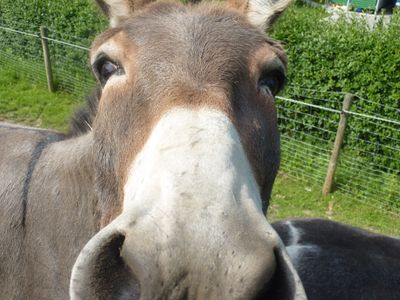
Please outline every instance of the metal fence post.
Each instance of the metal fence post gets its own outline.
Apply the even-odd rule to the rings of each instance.
[[[40,32],[43,50],[44,61],[45,65],[46,74],[47,78],[48,88],[50,92],[54,92],[55,90],[53,78],[52,68],[51,65],[50,54],[49,50],[47,37],[48,35],[48,31],[46,27],[42,26],[41,28],[40,26]]]
[[[340,119],[332,152],[329,163],[325,180],[322,191],[322,195],[328,195],[331,191],[337,166],[337,162],[339,157],[340,150],[342,145],[345,133],[347,122],[347,115],[346,111],[349,111],[353,100],[355,95],[350,94],[346,94],[344,98],[341,115],[340,114]]]

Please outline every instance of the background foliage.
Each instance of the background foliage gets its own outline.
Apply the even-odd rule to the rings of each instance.
[[[295,99],[302,99],[306,89],[313,89],[322,91],[318,96],[323,99],[314,98],[312,103],[337,109],[341,109],[341,103],[336,101],[327,102],[326,99],[337,100],[338,94],[333,92],[351,92],[370,101],[356,100],[353,104],[352,110],[371,115],[384,116],[389,119],[399,120],[400,106],[400,11],[395,12],[390,24],[386,26],[379,22],[372,31],[367,25],[366,20],[362,19],[356,19],[350,20],[343,15],[337,22],[328,21],[328,15],[324,10],[306,7],[297,4],[286,12],[284,16],[273,29],[272,36],[277,39],[283,41],[289,57],[289,85],[284,94]],[[356,143],[359,139],[371,142],[363,145],[363,153],[354,153],[354,155],[377,154],[367,156],[376,163],[399,170],[400,165],[399,161],[389,159],[393,156],[391,148],[399,150],[400,130],[390,130],[382,132],[382,126],[378,127],[376,122],[366,119],[351,122],[347,133],[356,138],[345,141],[349,143]],[[310,124],[317,128],[321,127],[320,121],[332,131],[336,131],[338,115],[334,118],[331,127],[324,120],[332,118],[332,113],[318,110],[321,118],[309,118],[302,123],[286,121],[285,127],[309,133],[318,132]],[[290,108],[293,104],[285,102],[279,104]],[[298,120],[299,116],[293,115],[288,119]],[[373,135],[379,130],[381,135]],[[309,113],[308,107],[304,107],[307,113]],[[392,147],[380,147],[384,145]]]
[[[94,3],[96,1],[86,0],[32,0],[28,1],[24,0],[0,0],[0,18],[3,24],[18,26],[21,28],[38,28],[43,25],[47,26],[52,30],[66,36],[73,37],[88,43],[92,40],[94,36],[103,30],[107,24],[106,20],[99,12],[99,10]]]

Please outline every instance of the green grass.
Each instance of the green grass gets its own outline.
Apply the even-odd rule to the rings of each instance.
[[[21,76],[16,72],[10,69],[1,67],[0,70],[0,120],[4,120],[12,122],[21,123],[32,126],[39,127],[51,128],[62,131],[66,130],[68,126],[68,118],[79,103],[74,97],[66,94],[58,93],[50,94],[44,86],[34,84],[29,80]]]
[[[282,173],[278,177],[274,188],[268,217],[271,221],[294,217],[313,217],[326,218],[365,228],[374,231],[400,237],[400,218],[386,213],[381,210],[374,208],[354,200],[354,196],[347,195],[337,191],[326,197],[321,196],[321,187],[307,184],[289,177]],[[73,96],[56,93],[52,94],[48,92],[45,86],[35,85],[31,81],[11,70],[0,66],[0,119],[33,126],[57,129],[62,131],[66,130],[69,118],[73,110],[82,103],[83,99],[77,99]],[[303,157],[302,169],[305,166]]]
[[[360,227],[372,231],[400,237],[400,218],[368,205],[363,201],[357,201],[353,196],[336,191],[325,197],[321,195],[321,186],[310,185],[304,182],[289,177],[285,174],[281,173],[278,177],[274,186],[268,216],[271,221],[294,217],[321,218],[333,220]]]

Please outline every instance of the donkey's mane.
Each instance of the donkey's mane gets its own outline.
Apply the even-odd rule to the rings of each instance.
[[[101,96],[101,87],[97,87],[86,99],[86,103],[77,110],[73,115],[70,120],[69,129],[68,135],[72,137],[80,135],[85,133],[91,130],[93,122],[97,112],[98,104],[99,100]]]

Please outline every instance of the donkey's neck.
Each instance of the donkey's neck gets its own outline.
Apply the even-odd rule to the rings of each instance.
[[[0,191],[0,267],[3,271],[0,280],[0,289],[4,299],[22,299],[28,295],[33,299],[49,298],[48,291],[52,291],[52,299],[68,299],[68,283],[72,267],[80,251],[89,239],[98,231],[97,198],[94,189],[94,171],[92,155],[92,133],[65,140],[62,135],[50,131],[5,124],[0,124],[1,141],[0,146],[0,170],[1,174]]]
[[[95,213],[97,205],[97,198],[94,189],[94,167],[92,150],[93,144],[93,138],[91,132],[81,136],[63,140],[49,144],[46,149],[44,149],[32,175],[32,181],[29,193],[33,196],[43,193],[47,193],[43,199],[37,200],[49,207],[53,207],[59,211],[63,208],[63,214],[70,214],[75,216],[83,222],[96,223],[98,218]],[[47,189],[42,189],[43,184],[47,185]]]
[[[93,145],[93,138],[91,133],[77,137],[63,140],[49,144],[42,152],[32,172],[32,178],[29,186],[26,222],[28,227],[38,225],[37,216],[42,216],[44,219],[51,218],[51,220],[46,220],[51,224],[62,226],[65,235],[73,235],[81,231],[82,226],[86,228],[85,231],[89,238],[97,226],[98,217],[96,213],[97,205],[97,198],[94,189],[94,169],[92,149]]]
[[[44,285],[39,290],[59,286],[64,289],[63,296],[66,296],[68,289],[68,281],[73,264],[81,249],[86,243],[98,230],[97,198],[94,189],[94,169],[92,155],[92,133],[81,136],[52,143],[43,150],[32,172],[32,177],[29,188],[26,213],[25,236],[25,244],[27,249],[32,249],[26,255],[29,262],[28,272],[44,277],[42,281]],[[34,298],[40,298],[41,294],[32,294]],[[43,264],[49,267],[44,269]]]

